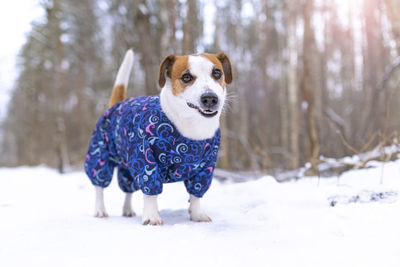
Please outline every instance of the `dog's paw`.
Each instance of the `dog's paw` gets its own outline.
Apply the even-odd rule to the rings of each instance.
[[[105,218],[109,216],[105,210],[99,209],[95,211],[94,217],[99,218]]]
[[[135,217],[136,215],[136,213],[130,208],[124,208],[123,211],[123,216],[126,217]]]
[[[202,212],[191,212],[189,209],[190,219],[191,221],[200,222],[212,222],[212,219],[204,213]]]
[[[159,215],[160,214],[154,214],[152,215],[144,216],[142,217],[142,221],[143,225],[159,225],[159,226],[163,225],[163,222]]]

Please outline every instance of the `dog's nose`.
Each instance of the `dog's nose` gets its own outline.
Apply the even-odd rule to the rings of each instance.
[[[208,92],[201,95],[201,102],[203,107],[210,109],[210,108],[214,108],[218,103],[218,97],[215,93],[209,92]]]

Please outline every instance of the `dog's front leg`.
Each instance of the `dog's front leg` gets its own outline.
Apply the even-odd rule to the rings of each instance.
[[[144,194],[144,204],[142,217],[142,221],[143,225],[149,225],[147,224],[154,225],[163,225],[163,222],[160,217],[158,210],[157,199],[157,195],[152,195],[154,196]]]
[[[101,218],[108,217],[108,215],[105,209],[104,201],[103,188],[98,186],[95,186],[96,199],[95,206],[95,215],[93,216]]]
[[[189,210],[190,218],[192,221],[201,222],[210,222],[212,221],[210,217],[205,214],[201,209],[200,204],[200,198],[195,197],[194,195],[190,195],[190,203]]]

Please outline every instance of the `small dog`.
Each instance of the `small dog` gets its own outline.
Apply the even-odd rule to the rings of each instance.
[[[118,178],[119,186],[126,194],[123,210],[123,216],[136,216],[131,206],[132,193],[140,189],[144,195],[144,204],[142,218],[142,224],[159,225],[164,224],[158,212],[157,195],[161,193],[163,183],[183,181],[190,196],[189,212],[191,221],[208,222],[212,220],[200,209],[200,199],[210,186],[217,157],[220,141],[219,121],[226,97],[226,84],[232,83],[232,72],[230,60],[226,54],[204,54],[184,56],[169,55],[161,62],[158,81],[161,88],[161,95],[125,99],[127,85],[134,57],[133,51],[129,50],[126,54],[118,72],[108,109],[98,121],[91,139],[85,163],[85,170],[95,188],[96,194],[95,217],[107,217],[102,190],[110,184],[115,166],[118,168]]]

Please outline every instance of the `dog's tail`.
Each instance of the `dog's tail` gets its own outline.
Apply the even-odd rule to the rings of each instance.
[[[117,103],[125,99],[126,97],[126,89],[128,85],[129,78],[132,66],[133,65],[134,55],[133,51],[130,48],[126,53],[122,63],[118,71],[116,79],[114,85],[109,103],[109,109]]]

